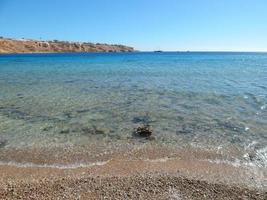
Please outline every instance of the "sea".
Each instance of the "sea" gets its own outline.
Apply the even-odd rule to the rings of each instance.
[[[211,162],[229,162],[235,165],[242,165],[267,170],[267,53],[217,52],[134,52],[132,53],[98,53],[18,54],[0,55],[0,151],[43,148],[49,149],[69,146],[82,147],[92,144],[103,143],[121,145],[133,144],[142,146],[148,144],[163,145],[181,149],[185,148],[202,149],[209,151],[222,152],[227,156],[226,160],[215,160]],[[137,137],[136,130],[144,125],[149,127],[153,132],[150,138]]]

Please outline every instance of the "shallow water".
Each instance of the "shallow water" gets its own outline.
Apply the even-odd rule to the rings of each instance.
[[[133,137],[133,129],[147,122],[153,129],[154,142],[176,146],[180,148],[189,147],[220,151],[226,152],[232,160],[238,159],[245,163],[265,169],[267,168],[267,54],[261,53],[174,53],[117,53],[63,54],[44,54],[0,55],[0,149],[17,148],[46,147],[50,148],[67,145],[79,146],[104,141],[119,143],[148,143],[152,141]],[[242,153],[232,153],[233,149]]]

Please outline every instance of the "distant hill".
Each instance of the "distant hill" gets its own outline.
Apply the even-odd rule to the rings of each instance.
[[[0,37],[0,53],[46,53],[52,52],[50,53],[65,52],[133,52],[134,48],[122,45],[114,45],[95,43],[97,44],[91,43],[79,42],[57,41],[59,40],[47,41],[42,41],[27,39],[14,39],[4,38]]]

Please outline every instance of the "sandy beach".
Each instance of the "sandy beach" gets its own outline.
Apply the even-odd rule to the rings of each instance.
[[[267,193],[265,185],[259,185],[254,174],[246,169],[225,163],[212,163],[207,159],[217,156],[206,152],[185,150],[179,150],[175,151],[167,148],[159,148],[148,147],[144,148],[138,148],[126,151],[115,152],[111,154],[107,153],[92,159],[80,152],[76,151],[75,155],[68,155],[68,159],[73,159],[70,165],[70,160],[64,159],[64,152],[61,158],[55,156],[52,160],[51,164],[42,164],[46,158],[50,156],[48,152],[41,153],[36,150],[32,152],[30,157],[30,151],[13,154],[12,160],[16,160],[19,162],[2,162],[0,168],[0,193],[1,199],[267,199]],[[78,154],[85,159],[83,164],[74,162],[74,158],[79,159]],[[24,153],[24,160],[28,160],[28,162],[20,163],[18,158],[22,159]],[[4,160],[4,152],[0,155]],[[54,150],[54,155],[58,154]],[[8,151],[6,155],[12,152]],[[14,155],[18,155],[16,159]],[[87,157],[89,161],[85,161]]]

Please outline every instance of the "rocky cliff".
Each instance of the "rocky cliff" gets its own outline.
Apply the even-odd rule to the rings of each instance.
[[[130,52],[134,51],[134,48],[122,45],[114,45],[94,43],[88,43],[60,41],[57,40],[49,41],[25,40],[25,39],[18,40],[14,39],[0,38],[0,53],[30,53],[61,52]]]

